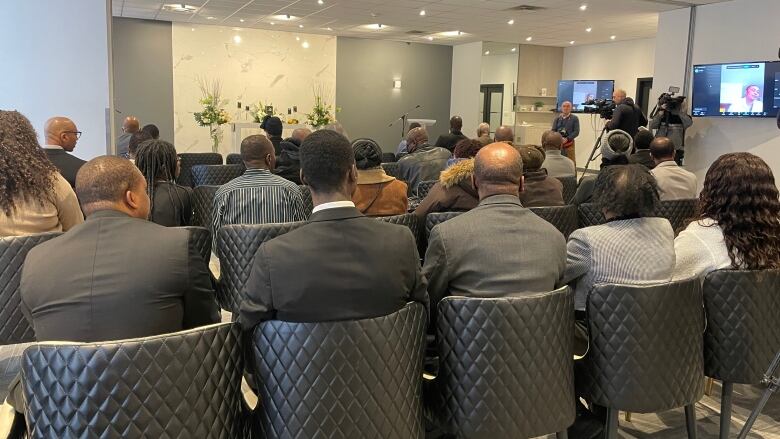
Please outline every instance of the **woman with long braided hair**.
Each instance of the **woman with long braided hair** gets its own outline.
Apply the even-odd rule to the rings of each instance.
[[[675,278],[702,277],[714,270],[728,268],[755,270],[780,268],[780,202],[778,190],[772,171],[760,157],[746,152],[723,154],[712,164],[706,174],[703,188],[698,199],[698,215],[675,240],[676,263],[675,268]]]
[[[151,205],[150,221],[165,226],[173,227],[190,225],[192,220],[192,189],[175,184],[178,171],[178,158],[175,148],[171,143],[160,140],[147,140],[139,145],[135,157],[135,163],[146,179]]]
[[[49,160],[39,144],[36,133],[28,119],[17,111],[0,111],[0,237],[35,234],[45,232],[66,231],[84,221],[76,195],[70,185]]]

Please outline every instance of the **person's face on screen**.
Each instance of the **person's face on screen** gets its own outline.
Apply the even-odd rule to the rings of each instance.
[[[758,100],[760,92],[759,93],[759,88],[756,86],[751,85],[747,87],[746,92],[746,99],[749,103],[753,101]]]
[[[572,103],[567,101],[563,103],[561,107],[562,113],[566,116],[567,116],[571,113],[572,109]]]

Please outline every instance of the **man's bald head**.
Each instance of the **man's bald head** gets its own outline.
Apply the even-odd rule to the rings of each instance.
[[[427,143],[429,139],[428,134],[424,127],[420,127],[412,129],[408,132],[406,140],[407,142],[407,151],[410,153],[414,152],[420,145]]]
[[[99,210],[117,210],[136,218],[146,219],[149,214],[150,204],[145,179],[136,166],[131,162],[123,158],[110,156],[102,156],[91,160],[82,166],[77,174],[75,190],[84,213],[88,216]]]
[[[291,137],[299,142],[303,142],[303,140],[311,134],[311,130],[307,128],[295,128],[291,134]]]
[[[273,170],[275,166],[275,151],[272,142],[266,136],[257,134],[246,137],[241,143],[240,150],[241,157],[245,164],[246,168],[251,169],[264,169]]]
[[[450,120],[450,127],[451,131],[461,131],[462,129],[463,122],[461,117],[459,116],[452,116]]]
[[[561,134],[555,131],[550,130],[545,132],[542,137],[542,145],[545,150],[561,150],[563,143],[563,138]]]
[[[661,136],[654,138],[650,144],[650,153],[656,164],[666,161],[674,160],[675,154],[675,145],[669,138]]]
[[[627,95],[626,91],[623,89],[618,89],[620,88],[613,90],[613,100],[615,104],[619,104],[623,102],[626,99]]]
[[[134,116],[129,116],[125,118],[123,123],[122,128],[125,133],[129,133],[131,134],[139,131],[140,127],[140,123],[138,119]]]
[[[495,134],[495,142],[507,142],[512,143],[514,140],[514,133],[511,127],[501,125],[496,131]]]
[[[74,122],[66,117],[59,116],[48,119],[45,125],[44,130],[47,144],[52,145],[57,145],[70,152],[75,148],[79,136],[77,128]]]
[[[477,154],[475,158],[473,180],[474,184],[478,191],[480,200],[493,195],[505,194],[518,196],[523,187],[523,163],[519,152],[512,146],[502,142],[498,142],[483,147]]]
[[[480,137],[489,135],[490,131],[490,126],[487,122],[483,122],[479,124],[477,131],[477,137]]]

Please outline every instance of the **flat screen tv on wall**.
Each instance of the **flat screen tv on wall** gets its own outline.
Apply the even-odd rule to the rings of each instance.
[[[557,104],[556,108],[559,112],[562,104],[567,101],[571,102],[573,107],[573,112],[584,112],[585,104],[586,101],[604,99],[611,100],[614,88],[614,80],[562,80],[558,81],[557,98]]]
[[[780,61],[761,61],[757,62],[743,62],[694,65],[693,70],[693,81],[691,114],[695,117],[775,117],[780,106]]]

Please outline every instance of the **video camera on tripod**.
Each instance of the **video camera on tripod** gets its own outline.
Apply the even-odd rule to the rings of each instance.
[[[680,108],[686,97],[681,95],[675,96],[676,93],[679,93],[680,87],[670,86],[668,92],[662,93],[659,97],[657,105],[658,108],[666,110],[675,110]]]
[[[614,111],[617,106],[613,100],[605,99],[590,99],[583,103],[584,108],[583,109],[584,113],[598,114],[601,118],[606,119],[612,119]]]

